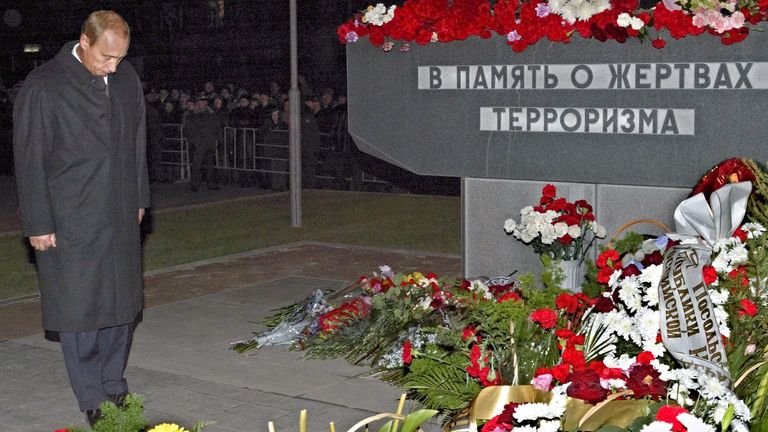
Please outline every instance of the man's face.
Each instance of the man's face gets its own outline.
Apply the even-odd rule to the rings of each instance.
[[[83,64],[89,71],[93,75],[102,77],[114,73],[117,67],[127,54],[130,42],[128,37],[124,37],[112,30],[107,30],[92,44],[85,35],[81,33],[80,41],[81,52],[78,53]]]
[[[239,102],[239,106],[244,107],[248,107],[250,104],[250,100],[247,98],[240,98]]]

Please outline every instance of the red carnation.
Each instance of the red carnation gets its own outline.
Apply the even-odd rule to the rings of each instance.
[[[502,413],[498,417],[498,421],[502,423],[511,425],[515,423],[513,416],[516,409],[519,404],[517,403],[511,402],[504,405]]]
[[[577,296],[567,293],[563,293],[558,296],[555,301],[555,304],[557,308],[565,311],[566,313],[571,314],[575,313],[579,305],[579,301]]]
[[[702,270],[703,274],[703,278],[704,282],[708,285],[710,285],[716,282],[718,278],[717,272],[716,271],[713,266],[709,265],[705,265]]]
[[[518,301],[522,299],[521,298],[520,295],[513,291],[506,293],[500,297],[497,301],[499,302],[497,303],[502,303],[508,300]]]
[[[571,367],[568,364],[562,363],[555,366],[551,368],[551,373],[556,380],[562,383],[566,382],[570,374]]]
[[[530,316],[530,320],[538,324],[544,329],[551,329],[556,325],[558,317],[557,313],[551,309],[547,308],[544,308],[533,311]]]
[[[758,309],[756,305],[751,301],[747,299],[742,299],[739,303],[741,309],[738,312],[739,317],[742,317],[746,315],[753,317],[757,314]]]
[[[657,38],[652,40],[652,45],[653,47],[658,49],[662,49],[666,46],[666,42],[665,39],[661,38]]]
[[[571,397],[583,400],[591,404],[595,404],[605,400],[608,394],[608,390],[602,387],[600,383],[600,377],[593,369],[583,369],[585,370],[574,372],[569,379],[571,383],[567,390],[567,395]]]
[[[597,267],[603,268],[604,267],[611,267],[612,269],[614,263],[618,261],[620,257],[617,250],[613,249],[609,249],[599,255],[596,262]]]
[[[655,357],[652,353],[647,351],[644,351],[637,355],[637,362],[641,364],[648,365],[652,361],[656,358]]]
[[[672,425],[673,431],[680,432],[686,431],[686,429],[677,419],[678,415],[689,412],[684,408],[676,406],[663,405],[659,409],[656,416],[656,420],[661,421],[668,423]]]
[[[403,350],[402,359],[404,364],[410,364],[412,361],[412,345],[410,341],[406,340],[403,344]]]
[[[556,195],[556,188],[555,186],[551,184],[547,184],[542,190],[542,195],[543,197],[553,199]]]

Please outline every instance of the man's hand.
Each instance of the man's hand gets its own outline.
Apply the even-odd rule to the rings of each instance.
[[[138,222],[141,223],[145,213],[145,209],[144,208],[140,208],[139,210],[138,208]]]
[[[50,233],[52,234],[48,234],[37,236],[30,236],[29,239],[30,243],[35,250],[40,251],[45,251],[52,247],[55,248],[56,246],[56,238],[55,233]]]

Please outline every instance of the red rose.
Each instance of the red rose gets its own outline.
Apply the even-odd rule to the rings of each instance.
[[[594,305],[594,310],[601,313],[606,313],[614,310],[615,306],[613,302],[610,298],[606,297],[600,297]]]
[[[641,272],[638,267],[634,264],[630,264],[622,270],[621,276],[623,277],[636,276],[641,274]]]
[[[551,329],[556,325],[558,317],[557,313],[551,309],[547,308],[544,308],[533,311],[530,316],[530,320],[538,324],[544,329]]]
[[[666,389],[665,384],[659,377],[659,373],[650,365],[641,364],[632,366],[629,371],[629,377],[627,381],[627,387],[633,391],[635,398],[641,398],[649,395],[652,399],[657,401],[661,398],[666,396]]]
[[[641,262],[643,266],[647,267],[651,265],[661,265],[663,262],[663,254],[658,250],[654,250],[651,254],[647,254]]]
[[[709,265],[705,265],[702,270],[703,274],[703,278],[704,282],[708,285],[710,285],[717,281],[718,277],[717,273],[713,266]]]
[[[403,350],[402,359],[404,364],[410,364],[412,361],[412,345],[410,341],[406,340],[403,344]]]
[[[594,370],[588,369],[572,373],[569,379],[571,383],[567,390],[567,395],[571,397],[583,400],[591,404],[595,404],[604,401],[608,394],[608,390],[602,387],[600,383],[600,376]]]
[[[754,303],[747,299],[742,299],[739,303],[741,309],[738,312],[738,316],[742,317],[746,315],[753,317],[757,314],[758,308]]]
[[[657,38],[652,40],[652,45],[654,48],[661,49],[665,47],[666,43],[666,41],[662,38]]]
[[[668,423],[672,425],[673,431],[677,431],[682,432],[687,430],[677,419],[678,415],[689,412],[684,408],[676,406],[663,405],[659,409],[656,416],[656,420],[661,421]]]

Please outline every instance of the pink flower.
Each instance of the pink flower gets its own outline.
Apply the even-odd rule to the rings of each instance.
[[[546,391],[552,390],[551,384],[553,380],[553,374],[543,374],[538,376],[537,376],[532,380],[532,384],[534,388],[539,390]]]

